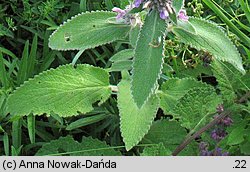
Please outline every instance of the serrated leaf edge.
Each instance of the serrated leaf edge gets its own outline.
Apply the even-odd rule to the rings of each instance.
[[[165,47],[166,43],[165,38],[166,38],[166,34],[167,26],[166,29],[164,33],[163,34],[162,38],[163,44],[162,61],[160,68],[160,71],[156,79],[154,86],[152,87],[150,92],[148,96],[140,108],[146,104],[146,103],[153,94],[155,94],[157,89],[158,89],[159,85],[157,82],[160,78],[160,76],[162,73],[163,66],[164,62],[165,54]],[[136,46],[134,47],[137,47],[137,44],[141,35],[141,31],[143,27],[144,24],[144,22],[142,26],[141,26],[139,34],[136,42]],[[133,95],[132,84],[133,79],[131,79],[130,83],[130,87],[132,98],[134,99]],[[134,66],[135,60],[134,61],[135,56],[132,61],[133,62],[132,66]],[[132,77],[130,78],[133,78],[134,73],[132,68]],[[134,55],[135,53],[135,49],[137,48],[134,48]],[[135,102],[138,108],[139,108],[136,102]],[[167,22],[164,23],[167,25]]]
[[[155,94],[157,101],[158,99],[158,105],[154,112],[155,115],[153,116],[152,117],[150,121],[149,125],[148,125],[144,128],[143,128],[145,132],[143,132],[145,133],[138,138],[140,139],[136,139],[138,140],[132,144],[128,146],[127,144],[126,146],[126,139],[124,138],[124,134],[122,130],[121,129],[121,134],[123,141],[124,141],[126,150],[128,151],[130,150],[140,142],[148,132],[149,131],[157,112],[159,107],[159,97],[156,95]],[[120,122],[120,128],[123,128],[124,124],[123,126],[123,120],[122,120],[120,111],[124,111],[124,110],[120,104],[119,102],[120,102],[118,98],[117,103],[117,105],[119,110]],[[146,105],[144,103],[140,109],[136,106],[139,109],[137,110],[144,109],[142,108]],[[132,96],[130,88],[128,91],[129,91],[130,96]],[[137,104],[134,101],[135,105]],[[118,86],[119,88],[119,85]]]
[[[225,32],[221,26],[218,26],[218,24],[210,20],[207,20],[202,18],[194,17],[190,17],[192,20],[192,18],[195,19],[202,21],[204,21],[210,24],[211,24],[216,27],[224,34],[226,38],[235,49],[237,53],[239,56],[240,57],[241,57],[240,52],[239,54],[238,48],[234,45]],[[230,62],[234,66],[243,74],[245,74],[245,70],[229,59],[223,58],[225,59],[218,58],[218,60],[220,60],[224,62]],[[199,48],[190,43],[187,43],[186,41],[182,41],[188,44],[192,47],[198,50],[204,50],[202,51],[206,50],[203,48]],[[178,27],[178,28],[186,31],[185,29]],[[189,32],[189,33],[194,35],[194,34],[190,32],[188,31],[186,32]],[[240,60],[242,64],[242,59],[240,59]]]
[[[71,17],[72,18],[68,19],[58,26],[58,28],[50,35],[49,40],[49,47],[53,50],[63,51],[78,50],[85,50],[94,48],[108,44],[109,44],[117,40],[119,40],[119,38],[113,37],[113,40],[110,41],[96,46],[85,46],[87,47],[83,49],[73,48],[67,48],[65,49],[61,48],[57,48],[50,45],[52,44],[50,44],[52,36],[61,28],[65,26],[65,24],[70,22],[74,19],[80,16],[85,14],[96,13],[104,12],[109,13],[115,14],[114,12],[102,10],[98,10],[94,11],[89,11],[83,12]]]
[[[9,109],[8,103],[8,99],[12,97],[15,92],[16,92],[22,87],[31,81],[41,76],[41,75],[45,75],[55,70],[63,68],[71,67],[73,68],[72,64],[68,64],[64,65],[60,65],[60,66],[56,68],[52,68],[42,72],[36,75],[32,78],[27,79],[29,80],[23,81],[25,82],[18,87],[16,87],[16,89],[11,93],[7,99],[5,111],[6,111],[5,114],[8,114],[9,112],[8,107]],[[108,75],[110,77],[109,73],[103,69],[99,67],[94,66],[87,64],[79,64],[76,66],[83,66],[96,68],[104,70]],[[98,106],[99,106],[105,102],[108,98],[108,96],[106,99],[102,99],[98,104]],[[36,116],[40,116],[46,113],[44,112],[36,112]],[[75,115],[71,115],[73,118],[73,116],[77,116],[80,114],[76,112],[76,114]],[[28,114],[19,114],[21,115],[17,115],[19,116],[30,115]],[[110,93],[112,92],[110,86],[108,86],[106,87],[110,89]],[[45,114],[49,116],[51,114]],[[89,112],[93,110],[93,108],[92,106],[92,110],[89,111]],[[32,111],[29,113],[33,113]],[[87,113],[86,111],[85,113]],[[68,115],[67,117],[69,117]]]

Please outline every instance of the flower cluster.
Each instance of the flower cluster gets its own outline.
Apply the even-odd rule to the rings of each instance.
[[[209,145],[207,143],[203,142],[202,142],[199,144],[200,156],[227,156],[230,154],[227,152],[222,152],[222,150],[223,149],[219,148],[218,147],[211,151],[208,150]]]
[[[154,8],[158,9],[159,13],[160,13],[160,17],[165,20],[169,18],[169,15],[174,13],[175,11],[172,6],[172,4],[173,0],[135,0],[134,2],[134,6],[138,8],[141,4],[145,4],[143,6],[143,8]],[[188,17],[185,10],[183,9],[181,10],[180,10],[178,14],[178,18],[184,21],[188,21]]]
[[[176,13],[173,7],[172,6],[172,1],[174,0],[135,0],[133,4],[128,5],[125,10],[116,7],[111,10],[117,13],[117,18],[116,16],[117,21],[121,21],[127,24],[133,24],[131,25],[141,24],[141,22],[138,16],[133,15],[129,13],[132,9],[141,7],[142,6],[143,9],[158,9],[159,13],[161,18],[165,20],[169,19],[170,14]],[[178,14],[177,16],[180,20],[184,21],[188,21],[188,17],[185,10],[183,9],[181,9]]]
[[[137,14],[133,14],[135,15],[129,13],[135,6],[132,4],[131,4],[127,6],[124,10],[116,7],[113,8],[112,11],[117,13],[116,20],[119,22],[126,23],[124,24],[129,24],[133,26],[136,26],[137,24],[141,25],[142,23],[140,18]]]
[[[222,119],[220,119],[217,123],[216,127],[211,133],[211,138],[218,142],[222,140],[222,139],[226,137],[227,133],[225,130],[227,126],[228,127],[232,125],[233,121],[230,117],[227,116]],[[214,116],[214,118],[218,118],[220,114],[224,111],[224,109],[223,105],[219,105],[217,108],[217,111],[218,115]]]
[[[232,125],[233,121],[230,117],[227,116],[219,120],[218,121],[216,127],[212,130],[210,135],[213,140],[217,143],[219,142],[226,137],[228,133],[226,131],[226,127],[228,127]],[[218,148],[218,147],[211,151],[208,150],[208,144],[204,142],[201,142],[199,146],[200,154],[202,156],[226,156],[230,154],[227,152],[225,152],[223,153],[221,148]],[[217,110],[217,114],[218,115],[214,116],[215,119],[219,117],[224,111],[224,109],[223,105],[218,105]]]

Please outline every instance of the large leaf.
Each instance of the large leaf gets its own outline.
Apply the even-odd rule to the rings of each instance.
[[[112,24],[108,22],[110,17],[115,17],[116,14],[112,12],[98,11],[96,12],[88,12],[80,14],[74,17],[66,22],[57,29],[51,36],[49,41],[49,45],[52,49],[61,50],[83,50],[87,49],[92,48],[124,38],[128,33],[130,28],[129,25],[116,24]]]
[[[71,65],[66,65],[58,68],[54,69],[44,72],[32,79],[26,82],[19,88],[8,98],[7,105],[7,112],[9,112],[13,115],[29,115],[31,112],[37,115],[45,113],[49,114],[53,112],[63,117],[71,116],[80,113],[85,113],[90,111],[93,109],[92,104],[98,101],[101,101],[101,103],[107,99],[110,95],[111,91],[109,87],[109,77],[108,73],[104,70],[100,68],[87,65],[79,65],[75,68]]]
[[[139,109],[135,103],[132,97],[130,89],[130,81],[128,80],[124,80],[120,82],[118,86],[119,90],[118,95],[118,104],[120,116],[120,124],[122,136],[125,143],[126,149],[129,150],[134,146],[139,143],[144,136],[148,131],[156,114],[158,107],[159,101],[157,97],[153,96],[149,99],[147,103],[145,104]]]
[[[163,50],[164,34],[166,29],[166,25],[165,21],[160,18],[158,12],[154,10],[146,16],[145,22],[141,30],[136,46],[133,66],[132,85],[131,90],[132,88],[132,94],[135,102],[139,108],[145,103],[152,93],[154,93],[157,87],[157,80],[159,79],[161,71],[163,60]]]
[[[210,87],[210,86],[206,84],[195,80],[196,79],[188,78],[181,79],[175,78],[174,78],[166,81],[161,87],[161,92],[159,92],[160,102],[160,106],[164,111],[166,113],[170,112],[176,105],[181,98],[190,90],[194,88],[203,87]]]
[[[205,125],[212,116],[210,115],[216,112],[216,108],[220,103],[221,105],[222,101],[219,96],[217,96],[213,88],[208,88],[210,87],[202,88],[204,87],[200,88],[195,88],[188,91],[187,94],[180,99],[173,110],[172,111],[174,115],[175,118],[179,118],[182,126],[185,127],[189,129],[195,129],[193,128],[199,129],[195,126],[201,125]]]
[[[243,73],[245,73],[245,71],[242,65],[242,60],[239,53],[237,49],[230,40],[221,29],[215,24],[211,22],[209,22],[203,19],[194,18],[190,17],[189,22],[185,22],[188,24],[190,24],[194,27],[195,31],[194,33],[193,30],[189,30],[187,27],[183,28],[178,26],[173,28],[173,32],[179,37],[181,41],[192,46],[193,47],[207,51],[211,53],[214,57],[215,58],[219,60],[228,62],[235,66],[237,69]]]
[[[105,142],[102,142],[96,139],[90,138],[92,137],[83,138],[82,142],[80,143],[74,140],[71,136],[66,136],[68,137],[61,137],[57,140],[53,140],[50,142],[45,144],[40,148],[36,154],[37,156],[48,155],[61,155],[82,156],[112,156],[121,155],[121,153],[108,146]]]

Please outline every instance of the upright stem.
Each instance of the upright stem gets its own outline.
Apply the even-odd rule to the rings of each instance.
[[[218,123],[218,121],[219,121],[225,117],[231,114],[230,113],[229,111],[228,111],[226,111],[222,113],[212,121],[208,124],[199,130],[194,134],[187,138],[182,142],[183,143],[179,145],[172,154],[173,156],[177,156],[190,142],[191,144],[191,141],[198,137],[203,133]]]

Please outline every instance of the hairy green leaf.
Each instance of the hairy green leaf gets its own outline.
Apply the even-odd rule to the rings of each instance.
[[[147,135],[143,138],[142,143],[149,144],[159,144],[163,143],[164,147],[173,152],[176,148],[178,146],[182,143],[186,136],[187,132],[185,128],[181,127],[180,123],[176,121],[160,120],[153,123]],[[197,150],[198,146],[195,142],[191,142],[179,155],[197,155]]]
[[[163,52],[164,34],[166,29],[166,25],[165,21],[160,18],[158,12],[154,10],[146,16],[145,22],[140,32],[138,40],[136,45],[134,59],[133,67],[132,84],[131,88],[133,97],[135,102],[139,108],[145,103],[152,93],[154,93],[157,87],[157,80],[159,79],[163,62]]]
[[[54,69],[44,72],[32,79],[26,82],[11,95],[9,97],[7,101],[7,112],[9,112],[13,115],[20,115],[18,116],[29,115],[31,112],[35,115],[40,115],[44,113],[51,114],[49,113],[53,112],[63,117],[66,117],[76,115],[79,113],[85,113],[90,111],[93,109],[92,104],[98,101],[104,102],[111,94],[111,90],[109,87],[109,77],[108,73],[104,70],[100,68],[87,65],[79,65],[75,68],[71,65],[67,65]]]
[[[120,61],[114,62],[109,70],[109,72],[115,71],[130,70],[131,70],[132,66],[132,60],[122,60],[124,61]]]
[[[145,104],[139,109],[135,103],[132,97],[130,89],[130,81],[128,80],[124,80],[120,82],[118,86],[119,90],[118,95],[118,106],[120,114],[120,123],[121,133],[127,150],[129,150],[134,146],[139,143],[144,136],[148,131],[156,114],[158,107],[159,102],[158,98],[154,95],[150,98],[146,104]]]
[[[133,57],[134,55],[134,50],[132,49],[126,49],[124,50],[123,50],[119,52],[112,56],[109,60],[113,62],[120,61],[128,60],[129,59]]]
[[[71,136],[66,136],[68,137],[61,137],[57,140],[53,140],[50,142],[43,145],[41,149],[40,148],[36,154],[36,156],[50,155],[60,155],[81,156],[112,156],[121,155],[120,152],[116,151],[112,148],[108,146],[105,142],[102,142],[96,139],[90,138],[92,137],[83,138],[82,142],[80,143],[74,140]]]
[[[239,124],[229,133],[227,143],[229,145],[234,145],[242,143],[244,141],[244,137],[245,133],[244,131],[247,124],[247,123],[248,122],[244,121],[243,122]]]
[[[131,70],[132,66],[132,60],[128,60],[134,56],[134,50],[132,49],[127,49],[123,50],[117,53],[109,59],[113,62],[113,63],[110,69],[109,68],[110,73],[112,71],[114,71]]]
[[[249,156],[250,154],[250,142],[245,141],[247,142],[244,143],[239,145],[241,153]]]
[[[138,25],[134,27],[130,30],[129,35],[129,39],[130,43],[134,49],[136,47],[137,39],[138,41],[138,36],[140,32],[140,25],[139,27]]]
[[[170,112],[176,105],[179,100],[190,90],[194,88],[203,87],[210,87],[210,86],[206,84],[195,80],[196,79],[189,78],[177,79],[179,78],[174,78],[166,81],[161,87],[161,92],[159,92],[160,102],[160,106],[164,111],[166,113]]]
[[[181,27],[178,26],[173,28],[173,32],[179,37],[181,41],[192,46],[193,47],[207,51],[211,53],[214,57],[215,58],[219,60],[228,62],[235,66],[237,69],[243,73],[245,73],[245,71],[242,64],[242,60],[239,53],[237,49],[230,40],[225,34],[221,28],[220,28],[215,24],[211,22],[209,22],[203,19],[193,18],[192,17],[189,19],[189,23],[194,27],[196,32],[195,33],[191,30],[187,30],[187,26],[185,29]]]
[[[150,147],[148,147],[144,148],[143,153],[142,152],[141,156],[167,156],[171,155],[171,151],[167,148],[165,147],[163,143],[160,143],[154,146]]]
[[[169,148],[172,150],[183,141],[187,133],[185,129],[186,128],[181,127],[181,125],[176,121],[160,120],[153,123],[147,135],[144,137],[142,142],[145,143],[151,144],[153,143],[160,144],[158,143],[163,143],[165,147]]]
[[[197,127],[203,124],[203,125],[207,123],[211,116],[210,117],[211,114],[216,112],[216,108],[220,103],[221,105],[222,101],[219,96],[217,96],[214,89],[213,88],[205,87],[198,88],[200,87],[189,90],[186,95],[181,98],[178,102],[175,107],[172,111],[174,115],[175,118],[179,118],[182,126],[187,128],[190,129],[197,129]]]
[[[109,23],[108,20],[110,18],[115,17],[115,13],[111,12],[103,11],[97,11],[95,12],[88,12],[80,14],[74,17],[66,22],[57,29],[51,36],[49,40],[49,45],[52,49],[61,50],[83,50],[93,48],[105,44],[118,40],[123,39],[128,33],[130,29],[130,25],[115,24]]]

